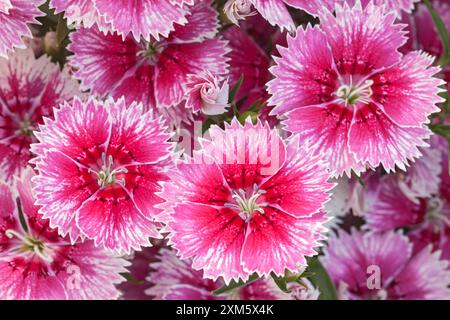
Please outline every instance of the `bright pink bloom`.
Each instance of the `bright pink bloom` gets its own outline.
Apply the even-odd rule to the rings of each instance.
[[[32,37],[32,34],[27,24],[30,23],[38,23],[35,18],[43,15],[43,13],[37,8],[46,1],[42,0],[0,0],[0,23],[1,27],[0,32],[0,57],[7,57],[7,53],[14,48],[26,48],[21,37]]]
[[[77,81],[71,78],[66,70],[61,71],[59,66],[51,62],[49,57],[43,56],[36,60],[32,50],[16,50],[13,54],[9,55],[9,59],[0,58],[0,114],[0,176],[9,181],[14,175],[18,175],[26,166],[32,155],[29,150],[30,143],[35,142],[35,138],[33,132],[42,121],[43,116],[52,116],[53,108],[64,101],[71,101],[74,95],[81,95]]]
[[[309,156],[308,150],[294,137],[286,147],[276,131],[260,123],[253,125],[247,121],[243,127],[235,118],[231,124],[226,124],[225,131],[214,125],[208,132],[211,139],[202,140],[202,150],[196,153],[192,161],[178,164],[177,170],[172,173],[171,181],[166,183],[162,195],[167,201],[163,206],[166,210],[160,218],[168,223],[170,244],[177,249],[182,260],[193,257],[192,267],[197,270],[203,269],[205,278],[216,279],[222,276],[227,283],[232,279],[247,279],[250,274],[269,275],[272,271],[280,276],[287,269],[295,272],[299,266],[306,265],[305,256],[316,255],[314,247],[319,246],[326,230],[322,225],[327,219],[321,209],[328,198],[328,191],[333,185],[327,182],[328,175],[317,157]]]
[[[152,217],[159,212],[153,206],[161,201],[154,193],[160,191],[159,182],[168,179],[164,172],[170,153],[169,135],[165,133],[161,121],[154,118],[151,112],[144,112],[142,105],[134,103],[128,106],[122,98],[116,102],[111,99],[103,103],[91,99],[85,103],[76,98],[71,105],[65,104],[55,111],[55,120],[47,119],[36,135],[40,143],[32,144],[32,151],[37,155],[36,166],[39,172],[33,181],[37,204],[42,206],[40,211],[45,217],[50,219],[51,226],[57,227],[62,235],[69,233],[72,240],[76,239],[80,234],[94,240],[95,244],[122,253],[134,249],[139,250],[141,246],[150,246],[149,237],[156,238],[160,237]]]
[[[228,102],[229,86],[227,81],[222,81],[207,70],[198,74],[188,75],[187,86],[187,97],[185,107],[188,108],[192,108],[194,112],[201,112],[207,115],[216,115],[223,114],[229,106]]]
[[[412,246],[407,237],[393,231],[382,233],[364,233],[354,230],[349,234],[343,231],[339,232],[337,237],[330,239],[322,260],[331,277],[341,293],[341,298],[358,299],[375,299],[406,300],[439,299],[448,300],[450,296],[450,272],[447,261],[440,259],[440,252],[431,253],[431,246],[428,246],[416,254],[412,254]]]
[[[180,260],[173,250],[162,249],[158,255],[159,261],[150,264],[152,270],[147,279],[153,285],[145,292],[157,300],[221,300],[225,299],[242,300],[317,300],[319,293],[308,281],[304,279],[305,285],[309,286],[306,288],[297,284],[288,286],[292,293],[285,293],[280,290],[271,278],[257,280],[247,285],[226,293],[219,296],[213,294],[213,291],[220,288],[224,283],[220,280],[215,282],[209,279],[202,279],[202,272],[191,269],[191,260]]]
[[[359,4],[352,8],[336,6],[336,17],[326,9],[320,12],[321,27],[298,28],[296,37],[288,37],[288,48],[279,48],[281,57],[276,59],[277,65],[270,69],[276,78],[267,85],[272,96],[268,103],[276,106],[272,113],[287,116],[286,124],[289,131],[297,132],[302,140],[311,142],[316,153],[322,155],[328,162],[333,175],[349,174],[353,169],[357,174],[365,170],[366,166],[377,167],[381,164],[387,172],[394,171],[396,166],[404,171],[408,161],[422,155],[418,147],[427,146],[425,140],[431,133],[424,125],[430,114],[439,110],[435,105],[443,101],[438,94],[443,81],[433,77],[440,69],[432,66],[433,57],[420,52],[411,52],[403,57],[397,50],[405,41],[402,25],[395,24],[395,13],[384,14],[382,8],[370,4],[363,10]]]
[[[0,183],[0,202],[2,206],[0,210],[0,299],[22,299],[26,300],[45,299],[117,299],[120,293],[114,286],[124,280],[118,273],[126,272],[127,261],[113,257],[100,249],[95,247],[92,241],[86,241],[81,243],[71,244],[67,239],[60,237],[38,213],[38,207],[34,206],[30,180],[34,174],[32,170],[28,169],[17,182],[17,192],[8,188],[5,184]],[[14,198],[18,195],[26,227],[19,221],[19,211]]]
[[[194,74],[207,70],[218,76],[226,74],[227,70],[225,55],[228,51],[225,41],[215,37],[218,27],[217,12],[212,8],[209,0],[205,0],[192,7],[191,14],[187,17],[188,23],[184,26],[177,26],[167,39],[138,43],[129,35],[124,42],[118,34],[110,34],[104,35],[95,27],[90,29],[82,28],[71,34],[71,41],[70,50],[76,54],[70,58],[71,65],[77,69],[76,76],[80,78],[84,87],[102,96],[110,95],[117,99],[124,95],[127,102],[139,101],[147,107],[166,107],[177,106],[185,97],[188,74]]]

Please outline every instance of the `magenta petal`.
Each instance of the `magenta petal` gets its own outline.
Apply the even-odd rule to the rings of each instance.
[[[402,30],[404,25],[394,23],[397,15],[393,12],[386,14],[383,11],[383,7],[370,4],[362,9],[360,3],[351,8],[346,5],[342,6],[336,6],[336,16],[326,9],[321,11],[319,14],[322,29],[325,33],[329,44],[333,53],[334,61],[338,69],[341,74],[353,74],[366,75],[375,70],[398,63],[402,55],[396,50],[405,43],[406,39]]]
[[[91,99],[85,104],[80,99],[75,98],[72,106],[66,103],[59,109],[55,110],[55,120],[46,119],[45,125],[40,127],[40,132],[35,133],[40,142],[31,146],[32,152],[42,156],[47,150],[55,149],[72,159],[76,160],[85,165],[91,164],[95,159],[90,158],[86,153],[100,154],[105,151],[110,134],[111,126],[109,115],[106,109],[95,100]]]
[[[364,233],[354,230],[349,234],[344,231],[339,232],[338,236],[330,239],[324,255],[322,261],[334,282],[338,286],[345,284],[349,292],[352,293],[351,298],[357,298],[362,299],[369,298],[372,293],[377,294],[377,289],[372,290],[367,287],[367,271],[369,266],[373,266],[378,267],[382,276],[380,285],[382,289],[386,288],[404,267],[411,255],[411,246],[407,238],[399,233],[392,231],[385,233]]]
[[[286,30],[290,31],[294,31],[295,25],[291,17],[283,0],[250,0],[253,4],[256,9],[271,25],[278,25],[282,29],[286,28]]]
[[[151,112],[144,112],[144,107],[140,104],[133,103],[128,106],[123,98],[116,102],[113,100],[106,101],[105,109],[109,110],[112,122],[111,133],[109,139],[108,152],[113,158],[121,163],[130,164],[154,164],[167,158],[172,145],[168,141],[170,137],[167,133],[162,130],[163,124],[161,119],[155,120]],[[124,154],[127,158],[121,158]]]
[[[25,45],[22,40],[22,37],[32,37],[32,33],[27,24],[30,23],[37,23],[36,17],[42,16],[44,14],[37,8],[44,3],[44,0],[11,0],[11,7],[6,14],[0,10],[0,24],[2,27],[0,31],[0,57],[7,57],[7,53],[14,48],[25,48]]]
[[[87,180],[80,171],[79,165],[65,155],[58,151],[47,151],[37,164],[40,175],[33,177],[34,192],[36,197],[36,204],[42,206],[40,210],[44,217],[50,219],[50,227],[57,227],[60,234],[65,235],[68,233],[73,241],[79,236],[79,230],[75,222],[75,215],[76,211],[97,189],[96,181],[89,176]]]
[[[170,3],[172,1],[148,0],[135,1],[123,0],[117,0],[113,1],[107,0],[95,0],[95,4],[100,14],[104,15],[107,22],[111,23],[113,29],[119,33],[124,38],[131,32],[137,42],[142,37],[149,42],[152,36],[158,40],[160,36],[167,37],[174,28],[174,24],[185,24],[186,20],[185,16],[187,12],[179,5]]]
[[[67,299],[67,293],[61,281],[55,277],[49,275],[48,267],[42,262],[32,258],[18,257],[15,258],[6,256],[0,262],[0,299],[5,300],[46,300]]]
[[[368,205],[364,211],[364,216],[367,222],[367,226],[374,231],[380,232],[398,228],[411,226],[422,223],[427,210],[426,201],[418,199],[410,199],[404,194],[396,177],[390,175],[377,179],[373,179],[365,189],[364,198]]]
[[[321,156],[328,164],[332,175],[341,175],[345,172],[349,176],[352,169],[358,174],[364,170],[364,166],[356,160],[355,156],[350,150],[348,146],[349,140],[348,136],[352,119],[352,114],[351,110],[338,104],[331,104],[307,107],[296,109],[290,112],[286,121],[287,129],[293,132],[298,133],[300,141],[305,141],[311,143],[311,148],[314,153]]]
[[[278,47],[281,58],[275,58],[277,65],[270,69],[276,78],[268,83],[268,91],[272,96],[269,101],[270,104],[275,106],[273,113],[282,113],[309,105],[319,104],[330,101],[334,99],[333,94],[337,89],[338,84],[337,75],[333,68],[333,58],[324,33],[317,27],[312,27],[308,26],[305,31],[301,26],[298,29],[295,37],[288,36],[287,40],[288,48]]]
[[[92,28],[81,28],[70,34],[71,43],[68,49],[75,53],[70,58],[70,64],[77,69],[74,75],[80,79],[84,88],[91,89],[95,92],[103,96],[122,84],[124,78],[128,76],[127,71],[137,66],[138,60],[137,52],[141,50],[137,43],[130,37],[122,41],[121,37],[116,34],[103,34],[95,27]],[[119,97],[116,93],[115,98]]]
[[[395,170],[395,166],[403,170],[406,170],[407,161],[422,156],[418,147],[424,147],[428,146],[424,140],[428,138],[431,134],[430,130],[424,127],[408,127],[402,128],[391,121],[378,107],[373,104],[368,104],[355,109],[354,117],[351,126],[349,137],[349,146],[351,151],[355,153],[356,157],[363,163],[367,162],[373,167],[378,167],[381,163],[388,172]]]
[[[232,85],[238,82],[241,76],[243,75],[243,82],[239,91],[236,95],[235,100],[238,101],[250,93],[253,89],[265,92],[265,86],[270,78],[269,67],[270,62],[267,55],[250,36],[239,27],[237,26],[232,26],[223,31],[223,35],[229,42],[229,47],[231,48],[231,52],[227,55],[230,59],[229,63],[230,65],[229,83]]]
[[[436,67],[431,67],[434,57],[418,52],[413,52],[406,55],[400,63],[375,75],[372,79],[374,83],[372,87],[374,101],[378,102],[390,119],[400,125],[409,125],[416,126],[421,123],[428,122],[428,118],[431,114],[440,110],[436,105],[444,100],[437,95],[441,91],[438,87],[445,83],[441,80],[433,77],[440,69]]]
[[[311,216],[306,218],[297,219],[288,214],[272,208],[268,207],[264,209],[264,214],[255,214],[250,221],[241,256],[243,265],[245,270],[250,273],[256,272],[260,275],[270,276],[271,271],[280,276],[284,275],[285,269],[296,272],[300,266],[306,266],[306,261],[305,256],[313,256],[317,254],[314,248],[321,245],[319,241],[323,239],[322,233],[326,230],[322,225],[327,219],[323,212]]]
[[[172,216],[173,220],[169,224],[171,231],[170,243],[176,248],[183,259],[193,257],[193,262],[192,267],[195,269],[203,269],[204,273],[204,277],[209,278],[214,280],[222,276],[227,284],[233,279],[248,279],[248,273],[243,270],[240,261],[240,256],[244,238],[246,226],[243,220],[233,211],[227,208],[217,209],[211,206],[189,203],[176,205]]]
[[[5,233],[6,230],[17,230],[20,228],[19,221],[17,218],[16,205],[13,196],[12,192],[11,187],[1,182],[0,183],[0,203],[2,204],[0,208],[0,253],[3,254],[7,250],[8,250],[13,243],[16,242],[15,239],[10,239]]]
[[[75,288],[67,287],[68,300],[94,300],[117,299],[121,294],[115,286],[125,280],[120,274],[128,271],[124,268],[129,264],[126,260],[119,258],[113,256],[100,249],[95,247],[92,241],[85,241],[87,242],[77,244],[73,246],[61,248],[55,260],[61,259],[65,261],[65,267],[57,276],[60,282],[68,286],[68,282],[74,285],[73,281],[75,276],[79,277],[77,280],[79,287]],[[66,260],[70,258],[70,262]]]
[[[77,225],[86,236],[94,240],[96,246],[102,246],[112,251],[129,253],[131,249],[140,250],[140,246],[150,246],[149,237],[159,237],[159,234],[154,223],[142,212],[137,207],[130,195],[123,189],[118,186],[112,186],[105,189],[100,190],[93,196],[83,203],[83,204],[76,212],[76,217]]]
[[[219,26],[218,13],[211,5],[212,0],[202,0],[197,2],[193,7],[189,7],[189,13],[186,17],[188,22],[183,26],[179,25],[175,25],[174,31],[169,35],[169,41],[178,43],[183,42],[196,42],[212,38],[217,34]]]
[[[183,100],[186,89],[187,78],[189,74],[195,74],[207,70],[216,75],[226,75],[227,67],[225,55],[228,51],[225,41],[218,38],[196,43],[174,44],[169,45],[162,53],[156,67],[155,85],[156,95],[156,99],[158,106],[164,106],[166,107],[175,106]]]
[[[285,163],[276,174],[267,181],[261,187],[266,193],[262,195],[261,200],[279,208],[283,211],[297,218],[305,217],[318,212],[329,198],[328,191],[333,187],[333,183],[326,183],[329,176],[324,165],[317,156],[305,157],[309,150],[304,146],[299,145],[299,142],[296,136],[287,146],[287,155]]]

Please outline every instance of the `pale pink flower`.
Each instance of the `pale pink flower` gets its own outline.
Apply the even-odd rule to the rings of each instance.
[[[112,256],[100,249],[95,247],[92,241],[87,241],[73,244],[67,239],[60,237],[55,230],[50,228],[48,221],[42,219],[34,202],[32,195],[30,179],[34,174],[32,169],[27,169],[17,181],[17,191],[9,188],[6,184],[0,183],[0,201],[1,205],[0,213],[0,299],[28,300],[45,299],[81,299],[85,300],[100,299],[117,299],[120,293],[114,286],[124,280],[119,273],[126,272],[125,266],[129,263],[122,259]],[[19,209],[16,205],[16,196],[18,197],[24,219],[22,224],[19,218]]]
[[[279,48],[281,57],[275,58],[277,64],[271,70],[275,77],[267,86],[272,96],[268,103],[276,106],[272,113],[288,117],[285,123],[289,131],[299,133],[301,139],[312,143],[315,153],[322,155],[329,164],[332,174],[337,176],[345,173],[349,176],[352,169],[357,175],[368,167],[377,167],[381,164],[388,173],[397,167],[405,171],[408,161],[421,156],[420,147],[428,146],[425,141],[432,132],[425,126],[431,113],[439,111],[436,104],[443,101],[438,94],[443,81],[433,77],[440,69],[432,66],[433,58],[422,52],[411,52],[403,57],[397,50],[405,41],[402,25],[394,23],[396,16],[393,12],[385,14],[381,8],[370,4],[363,9],[358,3],[354,8],[336,6],[336,17],[326,9],[320,12],[321,27],[298,28],[296,37],[288,37],[288,48]]]
[[[61,71],[59,66],[51,62],[49,57],[43,56],[37,59],[31,49],[22,50],[18,49],[9,55],[9,59],[0,58],[0,107],[0,174],[2,178],[10,181],[14,175],[18,175],[26,166],[31,157],[29,149],[31,143],[36,141],[33,132],[42,121],[43,116],[52,116],[53,108],[64,101],[71,101],[74,95],[81,95],[77,81],[71,78],[66,69]]]
[[[160,238],[157,226],[153,221],[158,210],[153,207],[162,200],[154,194],[160,190],[159,182],[167,179],[165,171],[170,153],[171,145],[168,141],[169,137],[161,121],[154,118],[151,112],[144,112],[142,105],[134,103],[130,105],[122,99],[115,101],[111,99],[102,102],[91,99],[85,103],[75,98],[72,104],[63,104],[60,109],[55,110],[55,120],[45,119],[45,123],[36,134],[39,143],[32,145],[32,151],[37,154],[36,167],[40,173],[33,179],[36,203],[42,206],[40,212],[50,220],[51,227],[57,227],[60,234],[64,235],[69,234],[73,241],[80,235],[94,240],[95,244],[120,253],[129,253],[131,249],[139,250],[141,246],[150,246],[149,237]]]
[[[185,107],[188,108],[192,108],[195,113],[200,111],[206,115],[216,115],[223,114],[229,106],[228,102],[229,86],[227,80],[223,81],[219,78],[215,76],[207,70],[196,74],[188,75],[187,82],[187,97]]]
[[[322,225],[327,221],[321,209],[328,198],[328,191],[333,185],[327,182],[328,176],[322,163],[294,138],[286,146],[274,129],[260,123],[253,125],[248,121],[242,126],[235,118],[230,124],[225,124],[225,131],[214,125],[208,132],[210,139],[201,140],[202,150],[195,153],[193,160],[177,164],[177,170],[172,172],[171,181],[164,184],[164,190],[160,195],[167,200],[162,206],[165,210],[158,219],[168,223],[170,244],[176,249],[182,259],[192,258],[192,268],[204,271],[204,277],[215,280],[222,276],[226,284],[232,279],[247,279],[250,274],[268,275],[272,272],[281,276],[286,269],[296,272],[298,267],[306,265],[305,257],[317,254],[313,247],[319,246],[326,230]]]
[[[439,299],[448,300],[450,296],[450,272],[447,261],[440,259],[440,251],[431,252],[431,245],[412,255],[412,246],[407,237],[397,232],[391,231],[384,233],[365,233],[354,230],[349,234],[341,230],[337,236],[329,240],[322,261],[335,284],[341,292],[341,298],[358,299],[420,300],[427,299]]]
[[[32,37],[32,33],[27,24],[32,23],[38,23],[35,18],[43,15],[43,13],[37,8],[46,1],[43,0],[0,0],[0,57],[7,57],[7,54],[14,48],[24,48],[26,47],[21,37]]]
[[[157,300],[317,300],[319,293],[311,284],[307,279],[302,279],[306,287],[296,284],[289,284],[290,293],[286,293],[282,292],[271,278],[265,279],[259,279],[246,285],[220,295],[214,295],[213,292],[223,286],[223,281],[214,281],[202,278],[202,272],[192,269],[190,260],[180,260],[173,250],[161,249],[157,257],[159,261],[150,263],[151,271],[146,279],[153,285],[145,292],[150,296]]]
[[[228,0],[224,5],[223,9],[225,14],[229,20],[233,23],[237,25],[239,22],[239,20],[243,20],[247,17],[254,15],[255,13],[252,9],[252,5],[251,0]]]
[[[145,107],[175,107],[184,99],[187,89],[187,75],[207,70],[216,75],[225,75],[227,71],[227,65],[225,55],[228,51],[225,41],[220,38],[215,38],[218,28],[217,12],[211,6],[211,0],[200,1],[191,8],[191,14],[187,17],[188,23],[184,26],[177,25],[167,39],[136,42],[130,35],[123,41],[121,36],[115,33],[105,35],[96,28],[82,28],[71,34],[71,44],[69,48],[75,55],[69,58],[72,66],[77,69],[76,75],[82,82],[84,88],[90,89],[96,94],[103,96],[109,95],[115,98],[125,96],[127,102],[139,101],[143,103]]]

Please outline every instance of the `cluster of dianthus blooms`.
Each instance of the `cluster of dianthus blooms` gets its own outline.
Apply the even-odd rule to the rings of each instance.
[[[448,98],[450,0],[0,0],[0,299],[236,299],[247,300],[270,299],[304,300],[327,299],[450,299],[450,177],[449,170],[450,102]]]

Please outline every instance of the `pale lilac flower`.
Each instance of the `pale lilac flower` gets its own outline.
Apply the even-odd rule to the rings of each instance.
[[[383,233],[365,233],[354,230],[349,234],[341,230],[336,237],[330,239],[322,260],[328,272],[341,293],[341,298],[358,299],[420,300],[425,299],[437,299],[448,300],[450,296],[450,271],[448,267],[449,262],[441,259],[439,251],[431,252],[431,245],[412,255],[412,246],[407,237],[398,232],[390,231]]]

